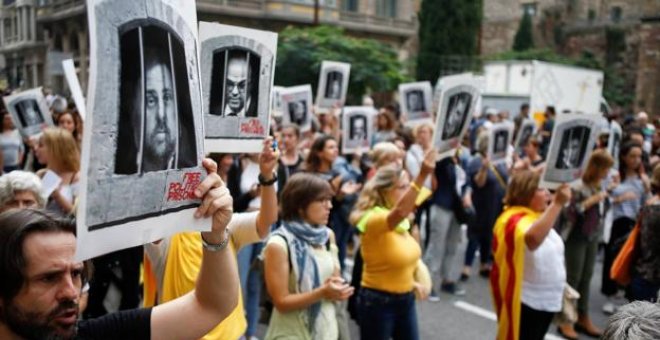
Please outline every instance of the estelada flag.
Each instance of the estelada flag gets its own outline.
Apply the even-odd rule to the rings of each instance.
[[[490,281],[494,304],[498,320],[498,327],[497,340],[519,340],[521,298],[525,252],[525,233],[539,217],[538,213],[526,207],[515,206],[506,208],[498,218],[494,226],[492,243],[494,262],[490,277]]]

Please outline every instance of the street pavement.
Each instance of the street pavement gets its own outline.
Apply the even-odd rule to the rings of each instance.
[[[496,331],[496,324],[488,280],[478,275],[478,258],[476,258],[472,277],[466,282],[462,284],[466,291],[466,296],[454,296],[440,292],[440,301],[436,302],[425,301],[417,304],[419,330],[421,339],[469,339],[495,339]],[[591,285],[590,314],[595,324],[600,328],[604,328],[608,317],[600,310],[605,302],[604,296],[600,294],[600,284],[602,269],[602,254],[599,254]],[[454,268],[455,276],[458,279],[462,265],[467,241],[464,231]],[[557,328],[553,323],[545,340],[564,339],[557,334]],[[350,326],[352,339],[359,339],[359,329],[353,322]],[[262,338],[266,330],[266,325],[261,323],[257,337]],[[585,335],[581,334],[579,339],[592,339]],[[348,266],[353,265],[349,259]]]

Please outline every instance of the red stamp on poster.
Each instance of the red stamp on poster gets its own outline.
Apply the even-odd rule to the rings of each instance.
[[[182,201],[196,199],[194,191],[201,182],[201,172],[190,172],[184,174],[182,182],[173,182],[169,184],[168,192],[167,197],[167,201]]]
[[[264,128],[259,120],[260,119],[250,119],[249,121],[240,125],[240,132],[250,134],[262,135],[266,132],[264,132]]]

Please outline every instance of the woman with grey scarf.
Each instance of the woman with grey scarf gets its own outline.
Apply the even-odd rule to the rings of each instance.
[[[332,231],[326,226],[332,206],[333,191],[328,182],[317,176],[300,172],[289,179],[282,191],[280,200],[281,208],[282,226],[270,235],[263,253],[266,286],[275,307],[273,311],[265,339],[292,338],[306,340],[318,339],[337,340],[339,335],[334,302],[348,299],[353,293],[353,289],[341,278],[337,253],[337,249]]]

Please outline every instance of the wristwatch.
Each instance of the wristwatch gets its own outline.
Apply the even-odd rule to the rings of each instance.
[[[272,179],[268,180],[266,180],[260,173],[258,176],[258,181],[261,186],[270,186],[277,182],[278,178],[277,174],[274,171],[272,175],[273,176]]]
[[[213,252],[217,252],[223,250],[228,246],[230,235],[230,230],[226,228],[225,233],[225,239],[218,244],[214,244],[208,243],[204,238],[202,233],[201,237],[202,243],[204,249]]]

